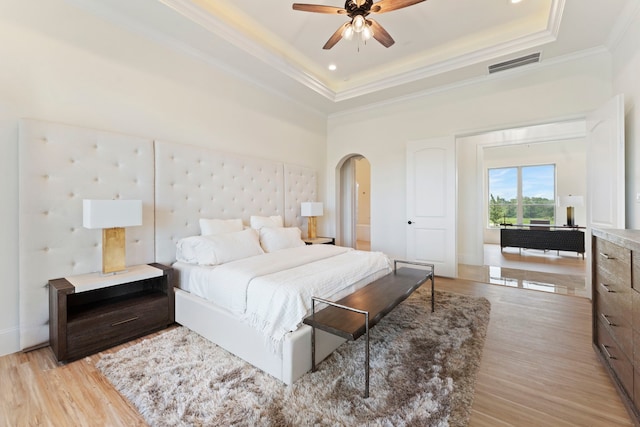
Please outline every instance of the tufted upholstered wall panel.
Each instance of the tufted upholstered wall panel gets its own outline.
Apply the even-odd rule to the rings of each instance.
[[[175,244],[179,238],[199,234],[198,218],[241,218],[248,225],[250,215],[284,215],[285,225],[306,227],[306,222],[300,216],[300,202],[316,200],[316,175],[314,170],[273,161],[238,156],[189,145],[160,142],[113,133],[34,120],[21,120],[19,127],[19,260],[20,348],[26,349],[47,343],[49,335],[48,290],[46,286],[49,279],[99,271],[101,267],[101,231],[82,228],[82,198],[114,199],[141,199],[143,203],[143,226],[127,228],[127,265],[133,265],[153,262],[172,263],[175,259]]]
[[[284,184],[285,198],[284,215],[285,225],[301,227],[303,236],[307,236],[307,222],[305,218],[301,216],[301,202],[317,201],[317,181],[315,171],[311,169],[292,165],[285,164],[284,171]]]
[[[47,281],[51,279],[101,270],[101,231],[82,228],[82,200],[86,198],[107,199],[139,199],[143,201],[143,226],[127,228],[127,265],[154,262],[154,198],[153,141],[124,135],[32,120],[21,120],[19,126],[19,249],[20,347],[24,349],[46,343],[49,336],[48,322],[49,318]]]
[[[302,226],[299,201],[315,200],[317,182],[315,171],[302,167],[287,165],[280,162],[234,155],[196,146],[156,141],[155,146],[156,172],[156,262],[169,263],[175,261],[176,242],[181,238],[200,234],[198,218],[215,218],[224,219],[241,218],[247,226],[251,215],[282,215],[286,226]]]

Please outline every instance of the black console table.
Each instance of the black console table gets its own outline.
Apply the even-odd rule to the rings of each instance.
[[[506,247],[516,247],[522,249],[531,249],[565,251],[578,252],[584,260],[585,246],[585,239],[583,231],[584,227],[576,227],[545,225],[544,226],[528,225],[517,225],[503,224],[500,232],[500,240],[501,250]]]

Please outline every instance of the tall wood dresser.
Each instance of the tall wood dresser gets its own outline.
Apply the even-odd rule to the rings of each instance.
[[[640,247],[640,230],[606,230],[592,229],[592,260],[593,344],[597,354],[609,372],[621,394],[623,400],[636,424],[640,425]]]

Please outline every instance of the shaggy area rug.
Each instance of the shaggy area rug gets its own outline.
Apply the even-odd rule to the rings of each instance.
[[[182,326],[114,353],[103,355],[97,366],[122,394],[131,401],[151,426],[463,426],[467,424],[474,392],[475,380],[489,319],[490,304],[487,300],[436,291],[436,312],[430,313],[430,296],[426,287],[418,290],[383,319],[371,332],[370,398],[363,398],[364,376],[364,341],[347,342],[321,363],[315,373],[308,373],[289,387]]]

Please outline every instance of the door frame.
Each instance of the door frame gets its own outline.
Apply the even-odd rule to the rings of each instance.
[[[475,173],[468,174],[463,181],[458,173],[458,190],[457,199],[459,208],[458,223],[458,243],[459,253],[458,262],[471,265],[483,265],[484,259],[484,237],[483,232],[486,222],[486,213],[484,209],[484,190],[487,178],[484,172],[484,148],[510,145],[529,144],[569,139],[585,138],[585,144],[587,135],[585,119],[562,121],[551,123],[511,128],[459,136],[456,137],[456,170],[461,170],[460,163],[465,154],[469,157],[475,157]],[[476,212],[474,216],[465,218],[463,212]],[[482,211],[482,215],[476,214]]]
[[[336,183],[338,197],[337,202],[336,210],[338,217],[335,243],[340,246],[356,248],[356,224],[357,220],[356,213],[357,196],[356,181],[356,171],[355,160],[367,157],[360,154],[354,153],[346,156],[340,161],[336,167],[336,174],[337,178]]]

